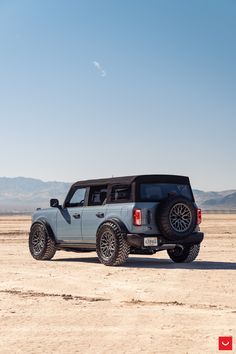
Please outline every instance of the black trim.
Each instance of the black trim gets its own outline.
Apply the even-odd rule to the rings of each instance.
[[[153,250],[157,251],[169,249],[174,247],[174,245],[199,244],[203,241],[204,235],[202,232],[196,232],[190,235],[184,239],[172,241],[164,239],[162,235],[133,234],[127,233],[127,230],[123,223],[118,220],[110,219],[109,221],[114,223],[120,227],[121,232],[125,233],[128,242],[132,248],[142,250]],[[58,242],[55,247],[59,250],[63,250],[79,252],[96,251],[96,243],[76,243],[62,242]],[[144,246],[144,237],[158,237],[158,246],[149,246],[151,247]],[[100,227],[103,225],[102,223]]]
[[[74,183],[72,187],[81,187],[96,186],[108,184],[110,185],[117,184],[130,184],[135,181],[139,182],[148,181],[146,182],[167,183],[179,183],[188,184],[189,182],[189,178],[185,176],[171,175],[160,175],[156,174],[158,175],[140,175],[132,176],[118,177],[99,179],[80,181]]]
[[[96,250],[96,244],[88,243],[79,243],[61,242],[57,242],[56,246],[58,250],[63,249],[74,249],[87,250]]]
[[[90,192],[90,187],[97,186],[107,186],[107,200],[106,204],[112,203],[110,197],[112,186],[117,185],[131,185],[131,193],[129,202],[133,202],[138,201],[136,197],[140,183],[169,183],[190,184],[189,178],[185,176],[173,175],[161,175],[157,174],[155,175],[139,175],[133,176],[117,177],[91,180],[79,181],[73,184],[69,190],[67,195],[63,204],[63,208],[65,208],[67,203],[71,198],[76,189],[81,188],[87,188],[84,206],[88,206],[88,200]],[[126,199],[124,202],[128,202]]]
[[[130,245],[131,246],[137,248],[150,248],[150,247],[148,247],[144,246],[144,237],[157,237],[158,241],[158,245],[157,247],[151,247],[151,248],[155,249],[156,248],[156,249],[160,247],[164,244],[168,245],[169,244],[183,245],[188,244],[199,244],[203,241],[204,235],[204,233],[200,232],[195,232],[188,236],[183,239],[177,240],[169,240],[165,239],[162,235],[157,235],[137,234],[127,234],[127,239]]]

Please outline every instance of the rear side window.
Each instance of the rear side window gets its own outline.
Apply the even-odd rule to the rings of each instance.
[[[91,206],[101,205],[106,204],[107,194],[107,186],[96,186],[90,188],[89,200],[88,205]]]
[[[130,185],[117,185],[112,187],[111,192],[110,201],[113,203],[125,202],[130,201],[131,195],[131,189]]]
[[[141,183],[139,192],[141,201],[159,201],[168,197],[181,196],[188,198],[189,200],[193,200],[191,189],[189,185],[181,184],[175,184],[153,183]]]

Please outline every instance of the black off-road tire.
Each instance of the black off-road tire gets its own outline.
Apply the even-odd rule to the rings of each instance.
[[[50,232],[44,223],[36,223],[32,225],[29,236],[29,249],[32,256],[34,258],[37,260],[48,260],[52,259],[56,252],[56,247],[52,232]]]
[[[127,261],[130,251],[130,247],[126,239],[126,234],[122,233],[120,228],[114,223],[110,222],[105,222],[99,229],[97,233],[96,244],[96,249],[98,257],[101,263],[107,266],[118,266],[123,264]]]
[[[197,245],[192,245],[184,246],[184,248],[182,249],[178,247],[172,250],[167,250],[167,252],[169,256],[174,262],[179,263],[189,263],[194,261],[198,255],[200,250],[200,244],[195,244]]]
[[[158,227],[163,236],[170,240],[179,240],[183,239],[191,234],[194,230],[196,226],[197,222],[197,210],[193,202],[183,197],[175,197],[173,198],[168,198],[161,202],[157,209],[156,219]],[[176,230],[173,226],[171,220],[171,216],[173,212],[174,208],[178,208],[178,206],[185,208],[188,214],[189,218],[189,223],[185,224],[188,226],[182,230]],[[186,220],[181,220],[181,222],[186,222]],[[182,216],[185,217],[185,215]]]

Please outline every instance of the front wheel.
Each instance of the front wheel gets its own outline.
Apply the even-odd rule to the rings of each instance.
[[[195,260],[199,253],[200,249],[200,245],[199,244],[197,245],[191,245],[180,247],[176,247],[176,248],[171,250],[167,250],[167,252],[169,256],[174,262],[181,263],[189,263]]]
[[[98,257],[101,263],[108,266],[115,266],[124,264],[128,258],[130,251],[130,247],[125,237],[125,236],[117,225],[111,222],[105,222],[99,229],[97,234],[96,249]]]
[[[56,247],[55,242],[52,236],[48,231],[45,225],[41,223],[36,223],[32,225],[29,236],[29,249],[32,256],[34,258],[38,260],[49,260],[54,256],[56,251]]]

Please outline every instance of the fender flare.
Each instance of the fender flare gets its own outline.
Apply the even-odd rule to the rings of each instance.
[[[48,220],[43,219],[39,219],[37,220],[31,225],[30,232],[31,232],[32,227],[37,224],[39,224],[45,227],[48,233],[53,239],[55,242],[56,244],[56,239],[53,231],[50,225],[47,221]]]
[[[98,234],[99,230],[105,223],[109,222],[113,223],[118,227],[119,227],[122,233],[127,234],[128,232],[128,230],[124,223],[119,219],[117,218],[110,218],[105,220],[99,225],[99,226],[97,230],[96,235]]]

